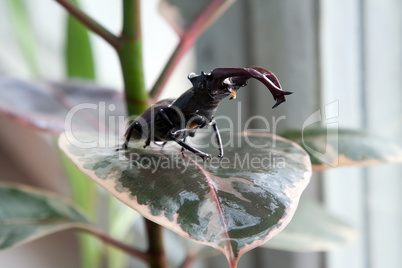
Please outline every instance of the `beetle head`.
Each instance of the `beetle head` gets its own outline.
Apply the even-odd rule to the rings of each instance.
[[[248,79],[253,78],[261,82],[268,88],[276,102],[273,109],[286,100],[285,96],[293,93],[288,91],[283,91],[279,82],[275,75],[270,71],[260,67],[248,67],[246,68],[217,68],[208,74],[203,72],[198,76],[193,73],[188,77],[192,83],[194,88],[199,90],[204,93],[207,92],[209,96],[213,98],[213,100],[218,102],[230,94],[234,99],[236,96],[236,92],[240,87],[244,87],[247,83]]]
[[[236,90],[246,85],[247,83],[247,78],[243,81],[238,81],[234,82],[231,77],[227,77],[222,79],[222,77],[217,78],[212,75],[214,74],[209,73],[201,72],[201,75],[197,75],[194,73],[189,73],[188,78],[192,83],[194,89],[199,90],[206,93],[215,100],[221,100],[227,96],[231,95],[231,99],[236,98]]]

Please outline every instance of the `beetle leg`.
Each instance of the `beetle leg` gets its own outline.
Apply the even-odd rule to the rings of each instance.
[[[173,135],[177,138],[183,137],[184,136],[183,140],[184,139],[186,138],[186,137],[191,135],[195,130],[193,129],[189,129],[185,128],[187,129],[181,129],[173,131],[172,130],[172,135]]]
[[[211,159],[211,155],[205,153],[191,146],[177,138],[175,136],[173,133],[170,133],[169,135],[172,140],[179,144],[183,148],[188,150],[196,155],[200,156],[203,160],[203,161],[207,160],[207,161]]]
[[[182,156],[185,158],[186,157],[184,153],[184,149],[185,150],[183,146],[181,149]],[[186,138],[184,138],[183,141],[184,144],[186,142]]]
[[[150,125],[149,123],[148,133],[147,140],[146,138],[145,145],[142,147],[145,148],[149,146],[151,142],[152,132],[152,126],[151,128],[152,122]]]
[[[127,142],[124,142],[124,143],[121,147],[116,149],[116,151],[125,150],[129,149],[128,148]]]
[[[142,147],[144,148],[148,147],[150,145],[151,139],[151,133],[150,133],[147,138],[145,142],[145,145]]]
[[[148,132],[149,134],[145,142],[145,144],[143,148],[145,148],[149,146],[151,142],[152,136],[152,129],[150,124]],[[159,111],[159,112],[164,119],[172,126],[173,126],[173,124],[167,115],[163,108],[162,107]],[[167,142],[163,143],[162,147],[166,144],[166,143]]]
[[[122,146],[121,148],[116,149],[116,151],[125,150],[129,149],[128,148],[128,144],[130,139],[131,138],[134,127],[134,124],[138,122],[134,122],[134,123],[130,125],[126,132],[125,137],[126,137],[125,141]]]
[[[216,135],[217,145],[218,143],[219,149],[219,153],[218,157],[221,159],[222,159],[224,154],[223,149],[222,142],[219,130],[215,121],[213,120],[211,123],[213,128]]]

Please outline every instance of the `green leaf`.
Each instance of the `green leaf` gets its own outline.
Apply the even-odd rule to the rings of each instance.
[[[35,43],[34,32],[32,28],[32,24],[29,20],[28,12],[27,12],[25,4],[23,0],[8,0],[8,9],[11,21],[12,21],[13,31],[17,38],[20,47],[23,54],[32,73],[35,77],[39,76],[39,71],[35,51]]]
[[[69,14],[67,16],[67,26],[65,48],[65,61],[67,74],[69,78],[82,78],[90,80],[95,80],[95,67],[89,33],[86,27]],[[97,214],[96,204],[98,200],[98,195],[97,190],[93,184],[89,184],[85,177],[80,171],[76,169],[68,159],[62,158],[64,166],[66,170],[69,179],[71,191],[74,202],[84,209],[92,219],[96,218]],[[95,238],[87,234],[79,234],[80,243],[81,263],[83,267],[99,267],[102,253],[101,243]],[[79,0],[71,0],[75,5],[79,6]]]
[[[299,130],[288,130],[279,134],[281,136],[294,141],[299,144],[309,153],[313,166],[313,170],[321,170],[333,167],[341,166],[360,165],[369,165],[398,162],[402,162],[402,149],[396,144],[388,140],[371,134],[361,130],[341,129],[330,129],[318,127],[306,129],[303,132]]]
[[[125,109],[124,98],[121,93],[111,89],[84,82],[53,83],[47,82],[32,82],[6,77],[0,77],[0,113],[21,124],[43,131],[58,134],[64,131],[67,126],[74,130],[87,130],[106,131],[110,128],[115,129],[117,125],[109,125],[109,116],[121,116],[125,114]],[[76,204],[81,208],[93,219],[95,218],[96,207],[94,207],[97,188],[73,165],[69,159],[62,159],[68,175],[70,179],[70,183],[73,197]],[[81,237],[88,237],[88,234],[80,234],[80,239],[90,251],[96,251],[96,245],[101,244],[91,237],[81,239]],[[82,253],[83,258],[89,258],[95,254],[88,254]],[[98,267],[98,264],[90,265],[86,264],[85,267]],[[99,255],[91,259],[98,261],[100,260]],[[67,123],[70,114],[71,124]],[[95,242],[86,242],[90,240]],[[102,253],[100,249],[98,253]]]
[[[68,15],[67,20],[67,32],[66,45],[65,49],[67,73],[69,78],[81,78],[93,80],[95,79],[95,68],[94,61],[91,44],[87,28],[70,15]],[[78,0],[73,0],[74,3],[78,5]]]
[[[108,137],[109,147],[81,148],[73,146],[71,138],[63,134],[59,137],[59,146],[76,165],[83,172],[117,198],[147,218],[178,233],[183,236],[218,249],[226,256],[233,268],[241,255],[269,240],[287,225],[294,213],[300,196],[311,176],[311,169],[309,157],[299,146],[282,138],[261,134],[245,133],[241,136],[233,135],[222,135],[223,141],[232,143],[225,150],[224,159],[212,158],[208,163],[193,159],[193,155],[182,156],[180,149],[175,146],[166,145],[163,149],[154,147],[143,149],[143,142],[130,144],[131,148],[126,151],[115,151],[123,142],[123,138],[116,141],[116,137]],[[199,148],[208,153],[218,154],[217,148],[211,145],[211,136],[205,135],[200,139],[196,139]],[[80,134],[76,133],[75,138],[80,142],[95,141],[99,134]]]
[[[65,60],[67,75],[70,78],[82,78],[90,80],[95,80],[95,68],[91,43],[87,28],[68,13],[67,18],[67,26],[65,48]],[[97,190],[93,184],[89,184],[84,175],[78,170],[77,170],[69,160],[62,157],[64,167],[67,173],[74,202],[90,215],[92,220],[96,218],[97,214],[96,204],[98,200],[98,195]],[[102,253],[102,245],[97,239],[90,235],[86,234],[80,234],[79,239],[80,243],[81,263],[83,267],[99,267]],[[79,5],[79,0],[71,0],[75,5]]]
[[[324,251],[329,251],[343,248],[354,242],[357,237],[357,230],[354,228],[330,213],[315,201],[302,197],[293,219],[283,231],[271,240],[264,244],[263,247],[291,251],[305,252]]]
[[[75,207],[58,196],[48,193],[26,186],[10,184],[0,184],[0,249],[3,249],[22,244],[27,242],[49,234],[71,228],[79,227],[84,225],[88,225],[88,221]]]

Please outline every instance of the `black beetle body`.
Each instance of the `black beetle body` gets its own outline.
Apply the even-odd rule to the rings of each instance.
[[[214,114],[221,100],[229,95],[233,98],[236,98],[236,91],[247,84],[247,80],[251,78],[255,78],[264,84],[270,91],[276,101],[274,108],[285,101],[285,96],[293,93],[281,90],[280,83],[273,73],[265,69],[258,67],[252,67],[248,68],[218,68],[213,70],[210,74],[202,73],[198,76],[192,73],[188,78],[194,86],[175,99],[166,99],[159,101],[153,105],[138,117],[128,128],[125,135],[126,140],[121,149],[127,149],[129,140],[132,138],[136,140],[146,138],[144,149],[152,142],[163,142],[174,141],[182,146],[182,150],[186,149],[201,157],[204,160],[209,160],[211,156],[185,143],[186,137],[195,135],[197,129],[202,128],[206,125],[212,125],[214,130],[219,148],[219,153],[218,157],[223,158],[223,151],[221,139],[217,126],[214,120]]]

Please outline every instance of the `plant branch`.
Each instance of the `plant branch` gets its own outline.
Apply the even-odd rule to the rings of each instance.
[[[147,254],[129,246],[119,241],[114,239],[100,230],[95,228],[87,227],[79,227],[78,230],[82,231],[87,232],[97,237],[107,244],[115,247],[123,251],[132,256],[142,260],[145,262],[149,263],[151,260],[150,256]]]
[[[189,46],[189,47],[185,46],[186,39],[184,38],[183,38],[178,45],[165,66],[162,72],[158,78],[150,92],[150,97],[152,98],[153,102],[156,102],[159,98],[169,78],[180,61],[187,51],[191,46],[192,44],[187,45]]]
[[[142,48],[140,14],[140,0],[123,0],[123,27],[121,37],[120,36],[121,45],[117,50],[119,57],[122,70],[125,89],[125,93],[128,115],[132,116],[140,114],[149,107],[148,98],[148,94],[145,87],[144,75],[143,71]]]
[[[233,0],[213,0],[204,10],[200,16],[195,20],[188,30],[185,31],[180,37],[180,41],[174,52],[167,63],[158,79],[154,85],[150,93],[151,98],[156,101],[159,97],[163,90],[169,78],[180,61],[181,59],[186,53],[194,44],[201,34],[234,2]]]
[[[112,46],[116,49],[119,47],[119,39],[113,34],[106,29],[80,9],[75,5],[68,0],[54,0],[56,1],[61,5],[74,17],[84,25],[90,30],[97,34],[110,44]]]
[[[149,248],[147,252],[150,258],[150,268],[162,268],[167,267],[167,263],[163,242],[163,227],[147,219],[145,219],[147,233],[148,235],[149,244]]]

